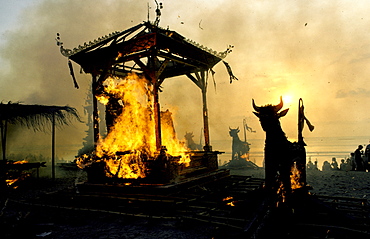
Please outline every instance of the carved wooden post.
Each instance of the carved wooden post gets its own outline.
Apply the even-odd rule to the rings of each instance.
[[[153,79],[153,97],[154,103],[153,101],[154,107],[154,113],[155,127],[156,143],[156,147],[157,151],[160,151],[161,149],[162,144],[161,131],[160,111],[159,96],[158,89],[159,87],[156,81],[156,79]]]
[[[207,79],[206,73],[207,75],[207,70],[202,69],[204,70],[200,70],[200,75],[199,72],[195,72],[195,77],[189,73],[185,75],[191,80],[201,89],[202,97],[203,109],[202,107],[203,118],[203,122],[204,128],[203,126],[205,142],[204,150],[207,151],[212,151],[210,144],[209,128],[208,119],[207,96]]]
[[[211,151],[210,141],[209,132],[208,116],[207,99],[206,95],[207,91],[206,86],[205,86],[201,88],[202,93],[203,111],[203,117],[204,133],[205,143],[204,150],[207,151]],[[202,81],[205,82],[204,77]]]
[[[92,101],[93,105],[93,125],[94,143],[94,149],[95,149],[100,136],[99,127],[99,117],[98,106],[98,102],[96,97],[97,91],[97,78],[95,74],[92,74],[92,93],[93,97]]]
[[[135,63],[139,65],[140,67],[144,72],[149,81],[152,83],[153,87],[153,105],[154,111],[155,129],[156,143],[156,147],[157,151],[160,151],[162,147],[161,126],[160,117],[160,113],[159,92],[159,88],[164,79],[160,79],[160,76],[163,71],[167,65],[169,61],[167,60],[161,63],[160,67],[157,70],[155,66],[159,64],[159,62],[157,58],[154,53],[154,55],[150,57],[148,57],[148,62],[146,66],[139,58],[135,59],[134,58]],[[153,52],[155,52],[154,49]]]

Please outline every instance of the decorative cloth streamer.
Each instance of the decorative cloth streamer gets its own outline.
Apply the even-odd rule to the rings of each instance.
[[[74,83],[74,87],[77,89],[79,89],[79,86],[75,77],[73,68],[72,64],[70,60],[68,60],[68,65],[70,70],[70,74],[72,77]]]
[[[238,78],[234,75],[230,66],[227,62],[223,61],[223,62],[225,65],[227,69],[228,73],[230,77],[230,85],[232,82],[232,80],[238,80]]]

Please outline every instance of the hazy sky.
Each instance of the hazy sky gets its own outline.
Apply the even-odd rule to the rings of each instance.
[[[336,0],[330,1],[270,0],[219,0],[199,1],[162,0],[163,6],[160,26],[173,30],[214,50],[224,51],[229,44],[236,47],[226,58],[239,80],[230,84],[226,69],[222,63],[214,66],[216,90],[210,77],[208,94],[211,140],[229,139],[228,127],[242,127],[243,118],[258,133],[249,135],[255,138],[265,138],[257,119],[252,113],[251,98],[259,105],[278,103],[281,95],[286,99],[285,106],[291,109],[282,120],[284,130],[290,139],[295,139],[297,134],[297,116],[298,98],[304,99],[306,115],[316,128],[312,133],[305,129],[304,137],[353,136],[370,136],[370,117],[368,106],[370,95],[368,80],[370,71],[370,34],[368,29],[370,25],[370,4],[366,1],[350,1]],[[2,101],[20,101],[29,104],[67,105],[77,108],[81,114],[91,75],[80,75],[78,65],[74,65],[80,89],[74,89],[67,65],[67,59],[61,55],[55,43],[56,32],[60,33],[65,48],[71,48],[115,31],[125,30],[147,19],[149,2],[150,21],[155,19],[153,0],[136,0],[1,0],[0,15],[0,97]],[[185,76],[166,80],[160,98],[163,110],[169,108],[174,114],[179,138],[183,138],[185,131],[193,131],[198,139],[201,129],[201,92]],[[80,144],[84,135],[84,125],[77,123],[60,133],[60,141],[76,144]]]

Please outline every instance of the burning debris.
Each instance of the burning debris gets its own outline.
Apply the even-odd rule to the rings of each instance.
[[[0,119],[2,158],[3,165],[0,169],[0,180],[2,185],[6,182],[5,184],[8,185],[12,184],[20,178],[24,178],[29,174],[22,171],[35,168],[45,167],[45,162],[41,163],[30,163],[23,161],[12,162],[8,161],[6,148],[7,144],[7,133],[9,124],[26,126],[36,131],[45,129],[45,124],[50,122],[52,127],[52,138],[54,139],[56,126],[68,125],[72,119],[76,119],[80,122],[80,119],[76,109],[68,106],[56,106],[34,105],[24,105],[24,104],[8,102],[8,104],[0,103]],[[53,177],[55,176],[54,167],[54,140],[52,141],[52,147]],[[17,173],[11,172],[12,171],[16,171]]]
[[[39,176],[39,169],[42,167],[46,167],[46,162],[41,162],[32,163],[26,160],[22,160],[18,161],[7,161],[5,169],[6,169],[6,183],[8,187],[16,188],[18,187],[17,183],[22,181],[27,178],[31,176],[31,174],[30,170],[35,169],[36,169],[36,173],[38,178]]]

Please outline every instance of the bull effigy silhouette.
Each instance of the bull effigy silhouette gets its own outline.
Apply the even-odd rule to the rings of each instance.
[[[291,177],[295,172],[295,187],[299,188],[306,186],[306,174],[305,170],[306,158],[305,142],[303,141],[302,132],[305,120],[311,132],[314,128],[304,115],[304,108],[302,99],[299,100],[299,117],[298,142],[290,142],[282,129],[280,122],[280,118],[285,116],[289,109],[281,110],[283,107],[283,101],[281,96],[280,98],[280,103],[276,105],[269,104],[264,106],[257,106],[252,98],[252,104],[255,111],[254,114],[258,117],[263,130],[266,132],[264,155],[265,177],[265,187],[270,190],[271,189],[275,190],[282,189],[284,194],[287,195],[291,193],[292,189]]]

